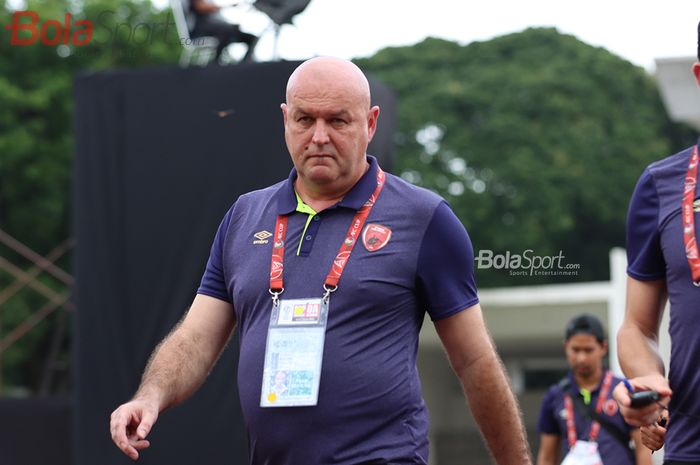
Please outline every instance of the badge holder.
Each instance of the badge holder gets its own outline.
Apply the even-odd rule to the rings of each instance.
[[[313,299],[278,300],[273,304],[267,337],[260,404],[261,407],[284,407],[317,406],[328,312],[328,299],[315,298]]]
[[[561,463],[561,465],[602,465],[602,460],[598,451],[598,444],[595,442],[578,440]]]

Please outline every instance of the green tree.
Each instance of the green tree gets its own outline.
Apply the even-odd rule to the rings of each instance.
[[[72,122],[73,116],[72,82],[75,74],[109,68],[176,64],[181,48],[169,9],[159,11],[150,2],[133,0],[50,1],[30,0],[25,9],[37,14],[37,31],[46,20],[56,20],[64,25],[68,12],[71,26],[68,43],[48,46],[39,41],[27,46],[11,45],[11,31],[0,27],[0,228],[23,242],[41,254],[45,254],[70,236],[70,186],[73,143]],[[0,354],[0,368],[4,377],[0,386],[23,386],[32,391],[38,390],[53,339],[58,339],[62,348],[57,362],[68,363],[68,339],[60,334],[67,326],[64,313],[57,312],[36,327],[18,342]],[[28,287],[0,305],[0,340],[45,303],[45,299]],[[74,34],[87,28],[77,23],[83,19],[93,24],[93,36],[87,45],[74,45]],[[28,270],[30,263],[0,244],[0,256]],[[59,292],[66,290],[64,284],[43,274],[40,282]],[[0,8],[0,26],[13,24],[13,13],[7,6]],[[0,270],[0,290],[14,280],[9,274]],[[64,372],[58,387],[51,389],[67,389],[68,375]],[[58,264],[65,269],[71,270],[67,255]],[[28,41],[33,35],[25,30],[18,36]],[[46,35],[50,40],[56,32],[55,27]],[[21,21],[27,25],[32,18],[25,16]]]
[[[506,270],[477,270],[479,285],[509,285],[578,280],[607,280],[609,248],[624,245],[624,225],[628,201],[638,177],[647,163],[694,143],[692,132],[669,122],[652,78],[643,70],[601,48],[593,47],[553,29],[536,28],[465,46],[431,38],[413,46],[385,49],[367,59],[357,60],[358,65],[395,89],[400,104],[395,170],[409,180],[443,194],[468,229],[476,251],[487,249],[503,254],[507,251],[519,254],[530,248],[538,256],[564,254],[564,263],[581,265],[577,276],[538,277],[509,275]]]

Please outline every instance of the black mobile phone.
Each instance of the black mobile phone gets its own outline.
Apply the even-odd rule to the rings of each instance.
[[[660,399],[658,392],[651,390],[647,391],[641,391],[635,392],[631,394],[631,407],[636,408],[645,406],[655,402]]]

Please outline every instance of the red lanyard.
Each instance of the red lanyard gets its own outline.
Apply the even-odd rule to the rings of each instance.
[[[693,284],[700,287],[700,256],[696,238],[693,206],[698,176],[698,147],[696,144],[692,151],[684,185],[684,190],[682,202],[682,212],[685,250],[692,277]]]
[[[570,448],[574,446],[577,440],[577,435],[575,425],[573,418],[574,414],[573,403],[571,398],[568,394],[564,394],[564,398],[566,413],[567,436],[567,440]]]
[[[385,183],[385,173],[377,166],[377,185],[373,193],[361,208],[356,212],[343,242],[334,260],[324,283],[325,292],[324,296],[325,300],[330,293],[336,290],[344,269],[361,231]],[[273,297],[273,303],[277,303],[278,296],[284,291],[283,282],[284,256],[285,242],[288,220],[287,216],[278,215],[276,221],[270,271],[270,287],[269,291]]]
[[[570,448],[574,446],[577,440],[577,436],[574,418],[573,402],[569,394],[565,392],[564,399],[566,411],[567,437],[568,443]],[[595,410],[599,414],[601,413],[603,405],[607,398],[612,382],[612,375],[610,371],[608,371],[604,379],[599,395]],[[589,441],[594,441],[596,440],[600,430],[600,426],[599,422],[594,420],[591,425],[589,436]]]

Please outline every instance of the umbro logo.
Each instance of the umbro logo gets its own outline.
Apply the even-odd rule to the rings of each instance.
[[[268,240],[272,235],[273,234],[265,230],[262,231],[258,232],[253,235],[255,239],[254,241],[253,239],[253,244],[260,245],[269,243],[268,242]]]

